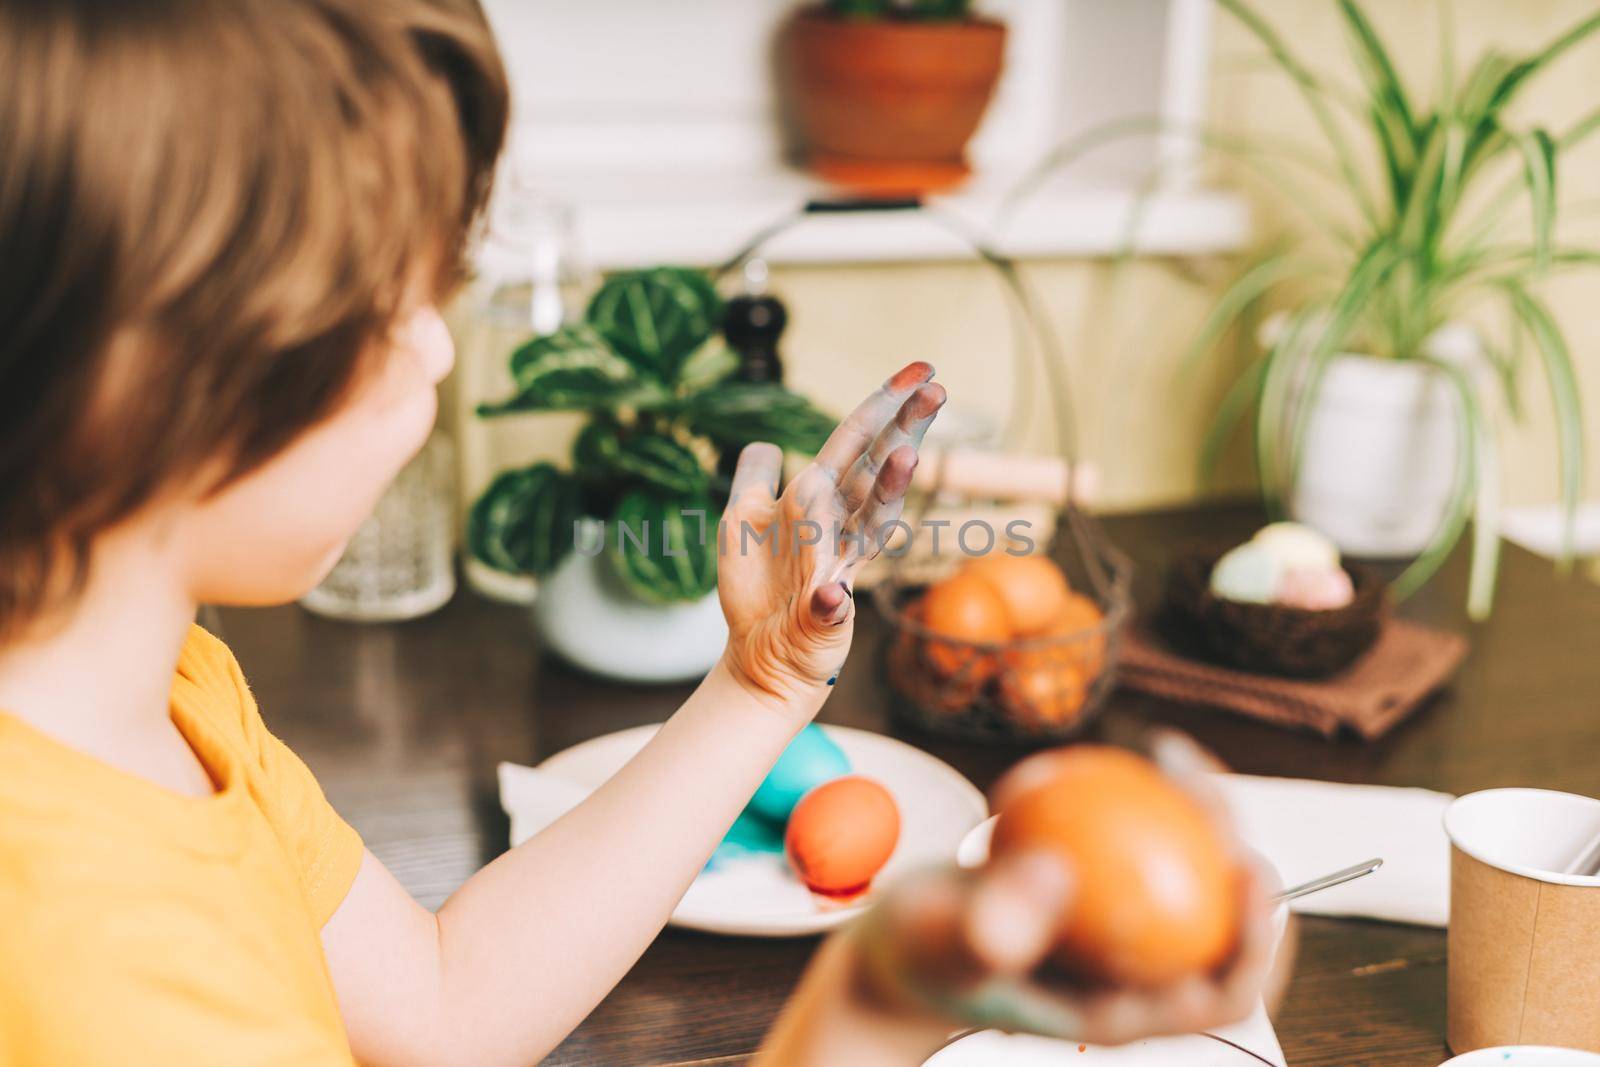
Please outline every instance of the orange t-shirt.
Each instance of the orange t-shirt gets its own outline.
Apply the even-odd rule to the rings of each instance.
[[[334,914],[356,875],[364,850],[358,835],[333,812],[306,766],[264,727],[233,656],[220,641],[196,626],[182,649],[171,695],[172,718],[218,787],[211,798],[184,797],[62,745],[16,718],[0,712],[0,1064],[4,1067],[184,1067],[188,1065],[348,1067],[353,1063],[321,944],[320,927]]]

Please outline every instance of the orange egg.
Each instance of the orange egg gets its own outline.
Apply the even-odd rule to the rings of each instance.
[[[894,852],[900,831],[900,815],[892,795],[875,781],[854,775],[836,779],[814,788],[803,797],[790,815],[785,838],[786,855],[797,875],[814,893],[846,899],[863,894]]]
[[[997,666],[993,654],[967,647],[968,643],[995,644],[1008,640],[1012,635],[1004,603],[990,584],[967,572],[960,572],[928,588],[922,600],[923,623],[933,634],[949,640],[929,640],[925,655],[934,668],[946,677],[961,676],[979,682],[992,676]]]
[[[998,695],[1001,706],[1018,721],[1035,726],[1060,726],[1075,721],[1085,702],[1088,690],[1079,664],[1068,661],[1044,659],[1038,662],[1009,665],[999,676]]]
[[[1163,985],[1217,968],[1235,949],[1241,921],[1240,874],[1217,827],[1199,804],[1141,756],[1106,746],[1082,745],[1026,759],[996,787],[996,804],[1000,809],[991,851],[997,857],[1025,849],[1044,849],[1059,854],[1071,866],[1075,895],[1061,922],[1053,959],[1068,971],[1087,978],[1143,987]]]
[[[923,653],[929,646],[907,630],[901,630],[891,645],[887,660],[888,680],[896,691],[923,709],[943,715],[956,714],[966,710],[978,699],[985,680],[961,675],[945,678],[927,663]]]
[[[1038,632],[1050,625],[1063,610],[1071,591],[1061,568],[1047,557],[1040,555],[1013,556],[997,551],[973,561],[966,566],[965,573],[975,576],[989,584],[1002,599],[1013,634],[1024,635]]]
[[[1104,665],[1105,635],[1098,629],[1103,621],[1103,614],[1095,601],[1081,594],[1069,593],[1060,611],[1043,630],[1021,640],[1018,647],[1007,649],[1002,658],[1007,666],[1015,668],[1041,668],[1047,665],[1069,664],[1077,668],[1087,686],[1098,677]]]

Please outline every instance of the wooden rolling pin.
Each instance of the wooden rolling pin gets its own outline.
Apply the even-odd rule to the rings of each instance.
[[[947,450],[925,446],[922,450],[922,457],[913,477],[912,488],[917,491],[947,493],[978,500],[1035,501],[1061,506],[1067,502],[1070,484],[1074,500],[1080,505],[1090,504],[1097,494],[1098,484],[1097,472],[1092,464],[1080,462],[1074,468],[1064,457],[1036,454],[990,452],[961,448]]]

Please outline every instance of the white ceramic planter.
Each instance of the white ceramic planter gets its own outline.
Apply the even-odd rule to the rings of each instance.
[[[604,554],[588,556],[573,551],[540,583],[532,609],[535,625],[546,647],[577,668],[608,678],[639,683],[679,682],[699,679],[717,662],[727,642],[727,628],[715,591],[698,601],[661,605],[644,603],[623,586]],[[584,543],[592,543],[593,531],[586,534]]]
[[[1458,398],[1442,373],[1423,363],[1342,354],[1330,361],[1310,415],[1298,476],[1288,499],[1292,517],[1330,536],[1344,553],[1360,557],[1391,558],[1415,556],[1423,550],[1445,517],[1456,475],[1458,448]]]

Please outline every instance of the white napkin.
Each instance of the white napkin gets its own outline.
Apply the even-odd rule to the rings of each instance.
[[[1441,821],[1452,796],[1424,789],[1361,785],[1228,774],[1215,777],[1244,840],[1274,864],[1286,888],[1373,857],[1381,857],[1385,864],[1374,874],[1291,902],[1291,910],[1313,914],[1363,917],[1441,927],[1447,924],[1449,907],[1449,846]]]
[[[514,847],[541,831],[585,799],[594,789],[537,769],[503,761],[497,768],[502,808],[511,819],[510,845]]]

